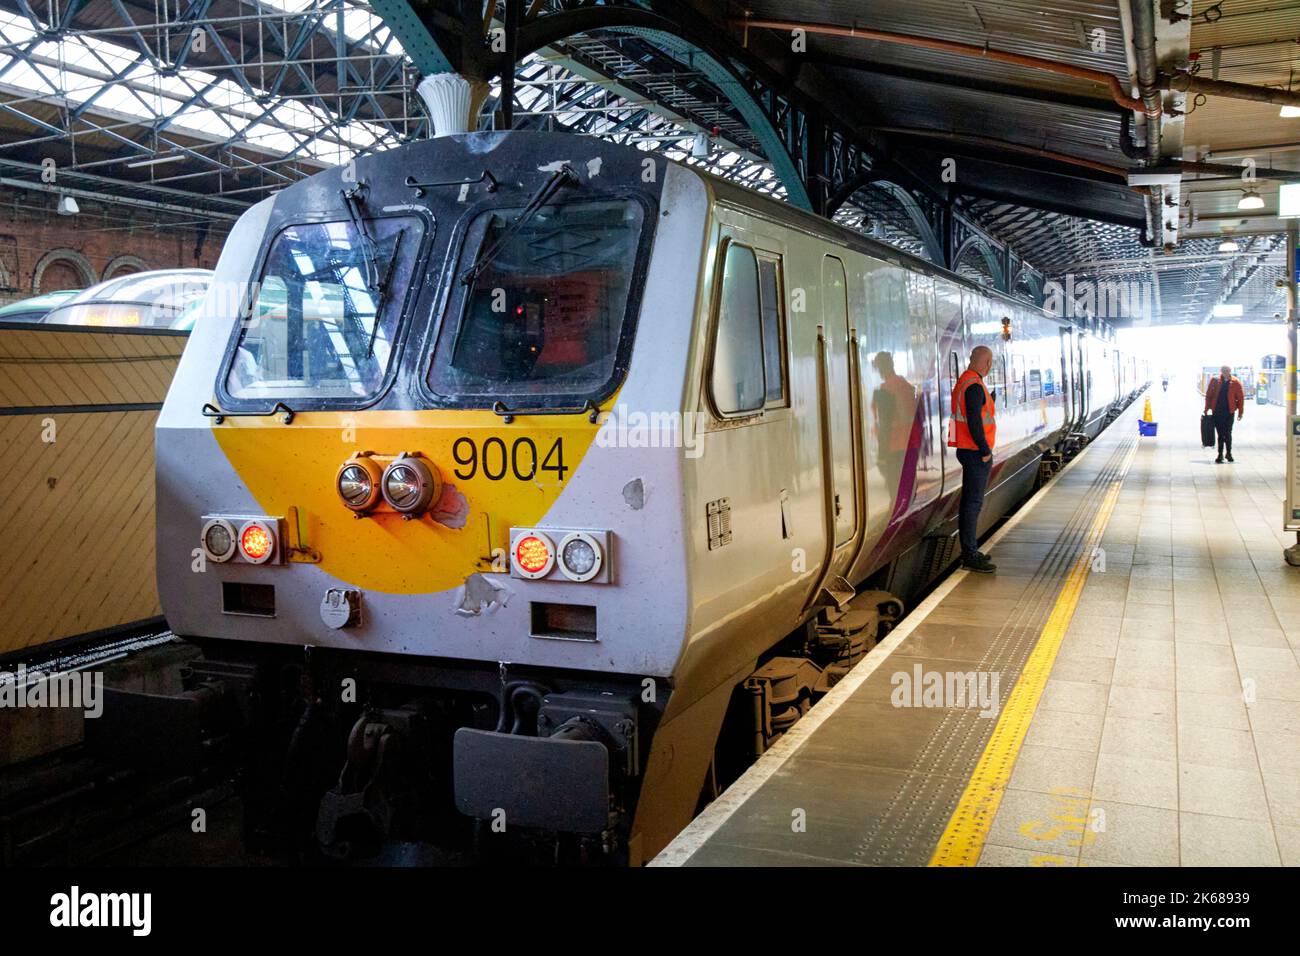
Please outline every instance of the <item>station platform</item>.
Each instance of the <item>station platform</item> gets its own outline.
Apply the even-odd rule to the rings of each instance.
[[[995,575],[954,572],[787,734],[683,831],[650,865],[725,866],[1157,866],[1300,865],[1300,569],[1288,568],[1281,553],[1295,538],[1281,530],[1285,453],[1283,408],[1250,404],[1234,433],[1234,464],[1217,464],[1199,440],[1200,397],[1193,389],[1150,390],[1159,436],[1138,438],[1142,396],[982,546],[999,566]]]

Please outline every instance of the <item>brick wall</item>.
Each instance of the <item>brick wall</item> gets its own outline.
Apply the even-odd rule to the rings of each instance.
[[[58,215],[52,197],[37,193],[0,191],[0,305],[44,292],[85,287],[108,277],[146,269],[214,266],[230,223],[218,219],[204,228],[198,217],[166,219],[150,211],[112,204],[99,204],[79,200],[80,213],[72,216]]]

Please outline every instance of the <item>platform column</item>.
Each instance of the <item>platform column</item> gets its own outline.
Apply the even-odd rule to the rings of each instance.
[[[1290,434],[1293,419],[1296,414],[1297,396],[1297,287],[1296,283],[1297,245],[1300,241],[1300,221],[1290,218],[1287,222],[1286,240],[1287,244],[1285,287],[1287,306],[1286,316],[1288,340],[1288,354],[1286,372],[1286,426],[1288,433],[1286,446],[1288,457],[1287,470],[1288,486],[1285,492],[1288,510],[1292,506],[1295,460],[1294,437]],[[1300,566],[1300,531],[1296,531],[1296,543],[1284,550],[1284,558],[1291,566]],[[1290,527],[1290,511],[1286,516]]]

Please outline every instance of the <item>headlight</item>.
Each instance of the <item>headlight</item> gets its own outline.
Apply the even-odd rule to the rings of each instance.
[[[227,562],[234,554],[237,546],[235,529],[230,522],[222,518],[213,518],[206,522],[201,531],[201,545],[208,558],[215,562]]]
[[[583,532],[571,532],[560,541],[558,564],[564,575],[574,582],[584,582],[590,580],[600,573],[603,557],[599,543],[590,535]]]
[[[239,534],[239,551],[249,563],[262,564],[269,560],[274,555],[276,542],[275,534],[269,523],[261,520],[253,520],[244,524]]]
[[[392,508],[407,517],[414,517],[424,512],[441,491],[441,480],[423,460],[403,454],[390,463],[382,476],[382,493],[385,500]]]
[[[381,472],[378,465],[368,457],[357,457],[343,463],[336,477],[336,489],[344,505],[351,510],[358,513],[370,511],[378,504],[380,498]]]
[[[555,566],[555,549],[550,539],[545,535],[536,531],[527,531],[516,538],[511,553],[511,560],[517,573],[528,579],[536,579],[546,576]]]

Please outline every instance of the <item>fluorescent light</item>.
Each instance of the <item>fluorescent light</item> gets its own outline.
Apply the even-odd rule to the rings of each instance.
[[[1282,183],[1279,188],[1279,218],[1300,218],[1300,181],[1290,183]]]
[[[139,160],[126,163],[127,168],[136,168],[152,166],[177,161],[185,158],[185,154],[174,154],[172,155],[162,156],[144,160]]]
[[[1238,243],[1230,237],[1225,239],[1218,245],[1218,251],[1225,253],[1235,253],[1241,251]]]
[[[1293,118],[1300,117],[1300,106],[1287,105],[1283,105],[1278,113],[1281,118]]]
[[[1214,306],[1213,313],[1214,317],[1227,318],[1239,318],[1243,316],[1244,312],[1244,307],[1240,304],[1233,304],[1221,303]]]
[[[1257,191],[1251,190],[1245,193],[1239,201],[1238,206],[1238,210],[1252,210],[1263,209],[1265,205],[1264,201]]]
[[[1170,172],[1149,171],[1140,169],[1127,171],[1127,183],[1132,186],[1143,185],[1178,185],[1181,181],[1182,175],[1181,171]]]

